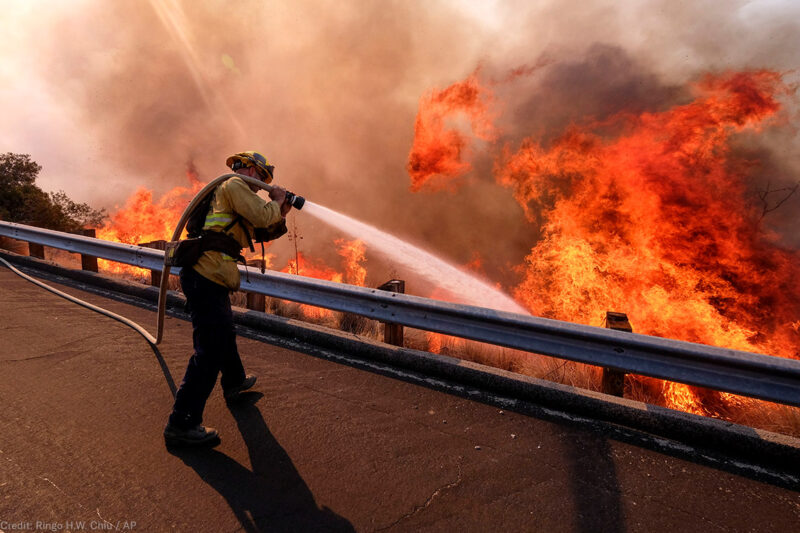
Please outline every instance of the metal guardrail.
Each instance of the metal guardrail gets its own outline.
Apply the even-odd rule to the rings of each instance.
[[[415,328],[647,376],[724,391],[800,407],[800,361],[570,323],[366,288],[269,271],[263,274],[239,267],[242,274],[241,290],[253,292],[335,310],[354,313],[380,321],[401,324]],[[86,254],[148,269],[161,271],[163,267],[162,251],[0,221],[0,235],[78,253]]]
[[[30,242],[77,253],[93,256],[139,267],[159,271],[163,269],[164,256],[162,251],[126,244],[108,241],[80,235],[66,233],[13,223],[0,221],[0,235],[23,241]],[[173,273],[178,273],[180,269],[173,269]]]

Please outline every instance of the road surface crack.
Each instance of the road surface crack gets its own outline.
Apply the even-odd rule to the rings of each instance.
[[[41,477],[42,480],[46,481],[60,492],[66,497],[71,500],[79,507],[86,512],[90,512],[88,509],[74,498],[69,495],[57,485],[53,481],[46,477]],[[96,508],[96,515],[103,521],[103,525],[102,529],[108,530],[112,527],[116,530],[118,530],[118,527],[116,527],[100,515],[100,508]]]
[[[418,505],[411,511],[405,514],[389,525],[377,529],[374,531],[384,531],[392,528],[405,520],[409,519],[428,508],[437,497],[445,491],[452,489],[459,485],[462,481],[462,472],[460,461],[457,465],[458,471],[457,479],[456,480],[438,488],[428,497],[424,504]]]

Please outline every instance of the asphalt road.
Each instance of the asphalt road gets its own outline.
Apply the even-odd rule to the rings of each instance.
[[[605,432],[507,411],[429,388],[241,337],[238,345],[247,370],[260,375],[256,390],[236,406],[227,407],[217,386],[208,403],[205,423],[220,430],[222,441],[215,449],[177,452],[165,449],[162,430],[191,349],[191,324],[168,317],[165,341],[156,351],[129,328],[47,293],[0,267],[0,469],[0,529],[4,531],[68,531],[89,530],[178,531],[580,531],[754,531],[800,531],[800,492],[617,440]],[[69,288],[58,287],[153,328],[154,312]]]

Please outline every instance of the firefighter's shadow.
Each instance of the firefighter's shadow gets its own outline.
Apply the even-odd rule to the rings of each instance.
[[[294,466],[290,458],[271,433],[255,403],[263,395],[255,392],[244,394],[241,401],[229,406],[247,446],[252,467],[252,471],[226,455],[214,449],[195,450],[187,449],[169,449],[170,453],[177,456],[186,464],[195,470],[200,477],[224,497],[241,524],[243,530],[248,532],[271,531],[354,531],[352,524],[326,507],[318,507],[310,490]]]

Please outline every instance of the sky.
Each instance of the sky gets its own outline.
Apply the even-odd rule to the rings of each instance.
[[[650,99],[636,92],[635,104],[654,109],[680,99],[680,88],[707,73],[736,69],[772,69],[783,73],[788,84],[799,82],[800,2],[785,0],[592,0],[581,2],[514,0],[281,1],[75,0],[0,0],[0,152],[28,153],[43,166],[38,183],[44,190],[64,190],[75,200],[112,210],[142,185],[160,193],[186,183],[185,170],[191,162],[205,181],[225,172],[224,161],[229,154],[250,148],[264,152],[277,168],[275,181],[309,198],[432,247],[463,264],[469,260],[469,247],[491,248],[492,232],[474,242],[442,231],[442,226],[459,227],[477,220],[507,236],[519,250],[498,252],[506,261],[518,261],[532,241],[520,226],[521,210],[506,191],[479,174],[489,174],[490,163],[475,165],[472,186],[454,196],[410,193],[406,163],[414,132],[414,120],[420,98],[434,88],[443,88],[479,70],[486,79],[500,78],[515,67],[546,64],[546,68],[512,89],[499,90],[508,129],[544,131],[575,117],[548,106],[552,95],[573,94],[576,107],[592,115],[606,96],[601,87],[636,86],[651,88]],[[800,167],[797,137],[785,131],[772,139],[781,159],[784,180]]]

